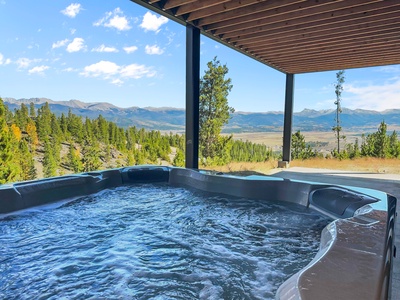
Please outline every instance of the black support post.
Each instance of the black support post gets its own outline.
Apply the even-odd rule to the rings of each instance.
[[[185,134],[186,138],[185,165],[186,168],[198,168],[199,146],[199,101],[200,79],[200,30],[188,24],[186,27],[186,130]]]
[[[286,74],[286,83],[285,104],[284,119],[283,142],[283,154],[282,161],[288,164],[291,160],[291,142],[292,130],[293,108],[294,86],[294,74]]]

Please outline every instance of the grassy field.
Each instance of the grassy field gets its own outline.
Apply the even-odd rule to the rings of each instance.
[[[327,159],[321,158],[314,158],[316,159],[302,160],[294,160],[290,163],[290,167],[302,167],[326,169],[330,169],[376,173],[400,174],[400,159],[389,159],[367,158],[363,158],[348,160]],[[233,174],[247,175],[259,173],[264,174],[269,174],[273,169],[277,168],[278,161],[272,160],[267,162],[257,163],[230,163],[224,166],[212,167],[210,168],[206,167],[204,168]]]
[[[343,160],[319,158],[304,160],[295,160],[290,163],[290,167],[303,167],[341,170],[365,172],[376,173],[381,173],[400,174],[400,159],[391,159],[363,158],[348,160]],[[268,174],[279,165],[277,160],[260,163],[231,163],[225,166],[208,168],[226,173],[239,174],[252,174],[257,173]],[[282,151],[283,135],[281,132],[253,132],[251,133],[241,133],[233,134],[233,139],[247,140],[256,143],[262,143],[273,149],[273,151]],[[337,147],[334,133],[332,131],[326,132],[301,132],[305,137],[306,142],[319,143],[323,145],[315,149],[326,154]],[[354,143],[357,137],[359,140],[359,144],[361,144],[361,132],[345,132],[346,138],[341,144],[341,147],[344,147],[346,143]]]
[[[246,141],[246,140],[250,141],[254,143],[261,143],[273,149],[273,151],[277,151],[281,150],[283,142],[283,132],[253,132],[251,133],[236,133],[232,135],[234,139]],[[301,132],[305,137],[305,142],[323,143],[324,145],[317,150],[324,150],[329,151],[333,150],[336,146],[335,134],[331,131],[327,132],[316,132]],[[345,142],[341,142],[345,145],[345,143],[354,143],[357,137],[359,139],[359,143],[361,143],[361,133],[357,132],[345,132],[346,138]]]

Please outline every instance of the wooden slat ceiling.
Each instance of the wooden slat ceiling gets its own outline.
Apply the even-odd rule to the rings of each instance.
[[[203,34],[214,39],[282,72],[294,74],[396,64],[400,64],[400,0],[218,0],[204,0],[200,1],[190,0],[131,0],[183,24],[189,23],[200,29]]]

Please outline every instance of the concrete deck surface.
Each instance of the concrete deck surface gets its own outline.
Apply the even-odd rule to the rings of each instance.
[[[359,172],[319,169],[294,167],[292,168],[275,170],[271,172],[271,176],[289,179],[311,181],[331,184],[335,184],[359,187],[374,189],[382,191],[397,197],[397,205],[396,212],[399,213],[400,209],[400,175],[394,174],[382,174]],[[399,218],[396,218],[395,227],[395,238],[394,242],[397,249],[397,256],[393,260],[392,287],[390,300],[400,300],[400,223]]]

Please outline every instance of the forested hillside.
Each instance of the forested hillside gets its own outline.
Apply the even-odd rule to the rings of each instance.
[[[4,102],[12,112],[13,111],[20,108],[21,104],[28,106],[32,103],[38,109],[47,102],[52,112],[59,117],[63,112],[66,116],[69,111],[75,115],[92,119],[96,119],[100,113],[107,120],[113,122],[120,127],[126,128],[132,126],[149,130],[170,130],[184,132],[185,114],[184,109],[172,108],[142,108],[136,107],[124,108],[120,108],[108,103],[86,103],[78,100],[62,101],[55,101],[44,98],[17,99],[11,98],[4,98]],[[283,124],[283,112],[265,112],[261,113],[249,112],[233,112],[229,123],[224,125],[223,130],[224,133],[256,132],[282,132]],[[342,121],[347,131],[367,133],[373,132],[383,120],[391,128],[398,127],[400,123],[400,109],[394,109],[381,112],[357,109],[358,110],[343,109],[341,116]],[[305,109],[301,112],[294,113],[293,118],[293,122],[294,130],[306,131],[331,131],[334,124],[335,114],[335,109],[317,111],[313,110]],[[267,111],[268,106],[264,107]]]
[[[12,111],[8,108],[0,97],[0,184],[33,179],[125,166],[144,164],[159,164],[184,166],[184,135],[170,133],[166,135],[154,130],[150,131],[135,126],[123,128],[117,126],[115,122],[108,121],[101,115],[93,119],[76,115],[69,110],[68,114],[63,113],[59,116],[52,112],[47,102],[38,108],[32,102],[28,105],[23,103]],[[264,145],[232,140],[225,150],[227,154],[223,163],[231,161],[249,161],[257,162],[266,160],[272,156],[272,151]]]

